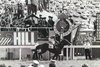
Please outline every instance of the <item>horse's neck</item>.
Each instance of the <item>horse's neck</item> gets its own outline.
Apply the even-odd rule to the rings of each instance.
[[[61,49],[63,49],[64,46],[66,42],[65,41],[67,40],[63,39],[65,40],[61,40],[59,45],[57,46]]]
[[[58,47],[61,51],[63,49],[64,45],[62,44],[58,44]]]

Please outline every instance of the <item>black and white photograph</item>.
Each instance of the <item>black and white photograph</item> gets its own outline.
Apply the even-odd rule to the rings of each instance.
[[[98,0],[0,0],[0,67],[100,67],[100,19],[100,1]]]

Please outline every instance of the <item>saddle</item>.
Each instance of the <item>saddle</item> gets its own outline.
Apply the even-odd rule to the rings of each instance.
[[[49,44],[49,48],[53,49],[57,49],[58,48],[57,44]]]

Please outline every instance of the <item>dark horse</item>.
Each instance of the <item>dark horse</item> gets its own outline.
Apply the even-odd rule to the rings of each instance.
[[[47,43],[42,44],[37,46],[35,50],[34,49],[35,52],[33,56],[33,57],[36,56],[38,60],[39,58],[40,60],[40,55],[42,58],[42,54],[46,52],[47,51],[49,51],[54,54],[53,58],[52,59],[56,58],[56,60],[59,56],[59,53],[60,55],[62,50],[64,46],[64,45],[69,44],[67,40],[63,39],[64,40],[60,41],[60,43],[55,46],[57,47],[53,48],[49,48],[49,44]]]

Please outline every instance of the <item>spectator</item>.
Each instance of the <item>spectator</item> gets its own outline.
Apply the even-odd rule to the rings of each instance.
[[[88,65],[87,64],[83,64],[82,67],[88,67]]]
[[[50,67],[56,67],[55,60],[51,60],[49,66]]]
[[[53,27],[54,25],[53,17],[49,16],[48,25],[49,27]]]
[[[38,24],[38,26],[41,26],[42,24],[42,15],[39,15]]]
[[[12,66],[7,66],[10,67]]]
[[[41,65],[37,60],[33,60],[33,63],[28,66],[29,67],[44,67],[44,65]]]
[[[85,51],[85,56],[87,60],[88,58],[91,59],[90,50],[89,45],[90,47],[90,43],[89,40],[85,40],[87,41],[84,41]]]
[[[18,3],[18,11],[17,9],[18,19],[19,19],[23,17],[24,17],[24,12],[23,14],[24,11],[23,10],[22,3]]]
[[[28,15],[33,14],[31,13],[35,13],[36,15],[37,11],[37,7],[33,2],[32,0],[26,0],[26,4],[28,9]]]
[[[46,17],[41,18],[43,19],[42,22],[43,20],[42,25],[42,26],[46,27],[47,25]]]

